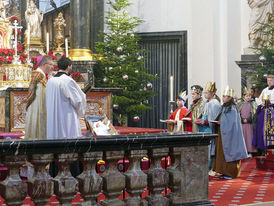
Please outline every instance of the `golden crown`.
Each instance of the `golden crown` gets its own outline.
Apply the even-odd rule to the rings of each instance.
[[[251,89],[246,87],[243,89],[243,95],[250,94],[251,94]]]
[[[262,100],[268,101],[266,100],[270,101],[270,95],[268,94],[263,93],[262,96]]]
[[[179,97],[181,97],[179,98],[183,100],[186,101],[188,97],[186,93],[186,91],[181,91],[178,96]]]
[[[223,96],[227,96],[234,97],[234,89],[230,89],[228,85],[223,92]]]
[[[207,91],[215,93],[217,91],[216,87],[215,82],[211,83],[213,82],[209,81],[206,86],[205,89],[205,91]]]
[[[191,90],[199,94],[202,94],[203,88],[201,86],[197,85],[193,85],[192,87],[191,85]]]

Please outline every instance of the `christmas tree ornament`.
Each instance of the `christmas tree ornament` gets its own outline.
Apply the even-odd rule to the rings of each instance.
[[[115,104],[114,103],[113,107],[116,111],[119,107],[119,105]]]
[[[150,83],[147,83],[147,88],[150,89],[152,88],[152,83],[148,82]]]
[[[128,80],[128,75],[123,75],[123,79],[126,80]]]
[[[144,105],[148,105],[149,103],[149,101],[148,100],[144,100],[143,103]]]
[[[262,62],[266,61],[266,57],[265,56],[261,56],[260,55],[259,60]]]
[[[140,72],[137,70],[135,70],[135,73],[138,74]]]
[[[140,119],[139,116],[134,116],[133,119],[134,122],[139,122]]]
[[[117,50],[119,52],[123,51],[123,48],[121,47],[117,47],[116,51]]]

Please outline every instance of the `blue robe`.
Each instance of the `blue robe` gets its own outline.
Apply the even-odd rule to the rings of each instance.
[[[247,158],[248,156],[246,147],[242,130],[241,123],[241,119],[239,114],[235,106],[233,104],[230,111],[228,111],[228,107],[223,107],[221,115],[220,126],[222,142],[223,149],[226,162],[230,162]]]

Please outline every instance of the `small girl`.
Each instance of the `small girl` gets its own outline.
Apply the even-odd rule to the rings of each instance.
[[[258,152],[257,151],[256,147],[252,145],[253,136],[254,127],[253,129],[254,118],[256,111],[257,106],[255,102],[251,100],[252,96],[251,95],[251,89],[249,89],[245,88],[243,91],[243,102],[240,102],[238,106],[241,118],[241,120],[243,132],[244,137],[248,153],[249,153],[248,157],[252,157],[252,153]]]

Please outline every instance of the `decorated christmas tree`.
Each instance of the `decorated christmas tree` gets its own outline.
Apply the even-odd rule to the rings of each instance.
[[[107,27],[107,31],[101,33],[103,41],[96,43],[96,52],[103,58],[100,58],[97,69],[95,71],[96,80],[95,81],[96,87],[121,88],[121,92],[113,96],[113,107],[114,119],[119,121],[126,122],[127,120],[137,122],[145,110],[150,109],[149,99],[156,94],[152,90],[152,82],[155,78],[155,76],[148,73],[144,67],[144,55],[145,51],[141,49],[138,43],[140,39],[137,34],[136,27],[143,21],[136,17],[131,17],[126,9],[131,5],[127,0],[111,0],[107,3],[110,5],[110,9],[107,13],[105,23]]]
[[[269,23],[265,24],[262,25],[262,27],[261,32],[262,32],[264,36],[266,36],[267,41],[262,42],[261,44],[258,48],[254,48],[259,57],[260,63],[257,68],[257,72],[255,75],[255,80],[254,82],[258,88],[263,88],[267,86],[265,79],[268,74],[272,74],[274,75],[274,38],[273,39],[274,33],[274,16],[273,14],[269,14]]]

